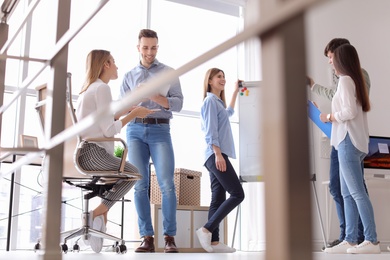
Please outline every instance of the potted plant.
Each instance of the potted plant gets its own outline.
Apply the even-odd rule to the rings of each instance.
[[[115,146],[114,152],[114,156],[121,158],[123,154],[124,148],[124,147],[120,145],[116,145],[118,146]]]

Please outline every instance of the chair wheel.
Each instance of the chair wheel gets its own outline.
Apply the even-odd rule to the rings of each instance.
[[[119,254],[125,254],[127,252],[127,248],[126,246],[122,244],[123,245],[118,245],[116,248],[116,253]]]
[[[66,254],[68,251],[68,246],[66,244],[62,244],[61,246],[61,250]]]
[[[40,242],[38,240],[37,244],[35,244],[34,248],[34,252],[36,252],[40,250],[41,248]]]
[[[73,245],[73,252],[77,252],[77,254],[80,250],[80,248],[78,244],[77,243]]]

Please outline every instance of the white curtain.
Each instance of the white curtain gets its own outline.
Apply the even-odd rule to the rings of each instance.
[[[265,250],[265,218],[264,195],[264,182],[252,182],[250,183],[243,183],[243,187],[245,191],[245,199],[241,205],[240,223],[241,239],[241,250],[246,251],[260,251]],[[245,70],[244,74],[247,81],[256,81],[262,79],[261,70],[261,51],[259,38],[254,38],[245,42]],[[260,1],[256,0],[247,0],[246,6],[243,10],[244,20],[244,27],[258,21],[260,6]]]

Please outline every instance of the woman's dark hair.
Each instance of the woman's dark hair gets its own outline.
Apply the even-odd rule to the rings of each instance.
[[[349,40],[348,40],[344,38],[334,38],[327,44],[324,50],[324,54],[327,58],[328,56],[328,52],[334,53],[336,49],[340,46],[344,44],[350,44]]]
[[[370,109],[370,103],[367,90],[363,76],[360,63],[359,57],[355,47],[349,44],[345,44],[340,46],[335,50],[333,58],[333,64],[336,71],[341,75],[346,75],[350,76],[353,80],[355,84],[356,88],[356,98],[359,104],[361,105],[364,112],[368,112]]]

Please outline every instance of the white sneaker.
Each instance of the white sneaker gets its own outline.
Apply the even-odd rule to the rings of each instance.
[[[90,240],[90,245],[92,249],[95,253],[99,253],[102,249],[103,245],[103,238],[98,237],[93,235],[91,235]],[[104,232],[103,230],[105,230],[105,226],[104,219],[102,215],[98,216],[93,220],[93,226],[92,224],[93,229]]]
[[[380,254],[381,252],[379,244],[379,242],[378,241],[375,245],[371,242],[366,240],[367,241],[364,241],[358,245],[348,249],[347,252],[347,253],[354,254]]]
[[[346,254],[348,249],[354,247],[354,245],[349,244],[349,242],[345,241],[345,240],[343,241],[337,245],[333,247],[327,248],[324,249],[324,252],[334,254]]]
[[[216,245],[211,245],[212,248],[214,253],[233,253],[237,250],[235,249],[230,247],[220,242]]]
[[[211,238],[212,234],[209,232],[203,232],[202,228],[199,228],[196,232],[197,235],[200,243],[204,250],[205,250],[210,253],[213,252],[213,248],[211,246]]]
[[[390,246],[389,247],[388,245],[387,250],[390,251]]]

